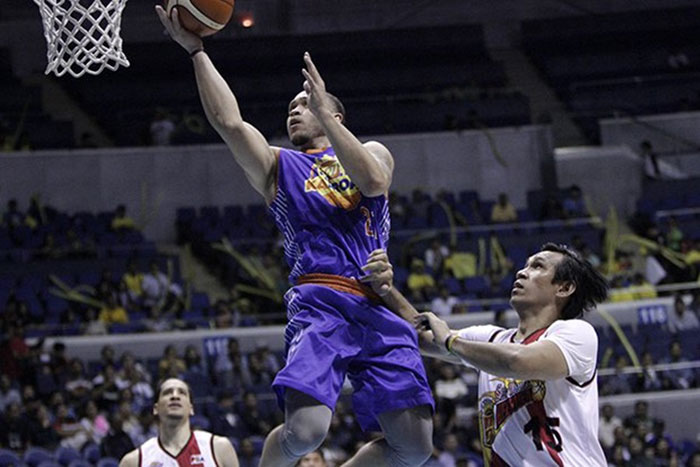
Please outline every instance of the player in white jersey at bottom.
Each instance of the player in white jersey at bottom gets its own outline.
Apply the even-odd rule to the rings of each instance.
[[[487,466],[607,466],[604,454],[598,440],[598,396],[596,372],[598,340],[595,329],[580,317],[606,298],[608,286],[602,275],[574,251],[563,245],[547,243],[517,273],[509,302],[518,315],[520,321],[516,328],[506,329],[491,325],[472,326],[454,331],[433,313],[420,313],[392,286],[393,272],[385,251],[377,250],[371,254],[365,267],[367,274],[362,280],[371,285],[392,311],[415,324],[418,329],[422,354],[471,367],[479,371],[478,406],[481,440]]]
[[[191,466],[204,467],[239,467],[239,462],[235,451],[229,439],[203,431],[193,431],[190,426],[190,417],[194,414],[191,390],[186,382],[177,378],[168,378],[159,385],[153,412],[158,418],[158,437],[151,438],[138,448],[126,454],[120,462],[119,467],[138,467],[142,466],[175,467]]]

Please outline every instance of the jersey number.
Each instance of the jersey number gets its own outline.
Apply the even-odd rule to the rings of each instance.
[[[533,416],[528,423],[524,425],[524,433],[531,433],[534,445],[538,451],[543,451],[543,443],[546,443],[549,448],[557,452],[562,452],[562,441],[561,436],[555,428],[559,426],[559,418],[551,417],[545,417],[542,419],[541,417]]]
[[[365,221],[365,234],[369,237],[376,238],[376,232],[372,228],[372,221],[371,223],[372,216],[371,212],[366,207],[362,206],[360,209],[361,213],[365,216],[366,220]]]

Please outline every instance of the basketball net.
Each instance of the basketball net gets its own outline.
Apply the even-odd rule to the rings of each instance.
[[[54,73],[58,77],[68,73],[77,78],[86,73],[96,75],[102,72],[105,68],[114,71],[120,66],[129,67],[129,62],[122,51],[122,40],[120,36],[121,18],[127,0],[82,0],[87,6],[81,5],[81,0],[33,0],[39,7],[43,22],[44,33],[47,44],[47,52],[48,64],[44,74]]]

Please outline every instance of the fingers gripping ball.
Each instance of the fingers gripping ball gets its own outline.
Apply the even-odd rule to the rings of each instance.
[[[169,17],[173,8],[177,6],[180,22],[184,28],[202,37],[214,34],[226,26],[233,14],[234,0],[165,0],[165,8]]]

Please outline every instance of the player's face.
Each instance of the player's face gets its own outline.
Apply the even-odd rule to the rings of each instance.
[[[323,130],[320,124],[308,107],[308,96],[304,90],[294,97],[288,106],[287,129],[290,140],[295,147],[303,147],[309,143],[313,139],[324,135]]]
[[[156,403],[154,409],[154,414],[163,417],[171,419],[181,419],[193,415],[193,407],[190,400],[190,396],[188,387],[186,383],[178,379],[168,379],[161,385],[161,389]]]
[[[542,251],[530,257],[527,261],[524,268],[518,271],[516,275],[516,280],[511,291],[511,304],[517,311],[519,307],[528,306],[536,306],[540,307],[548,305],[554,304],[559,285],[552,283],[556,271],[556,267],[563,258],[562,254],[556,252],[546,251]]]

